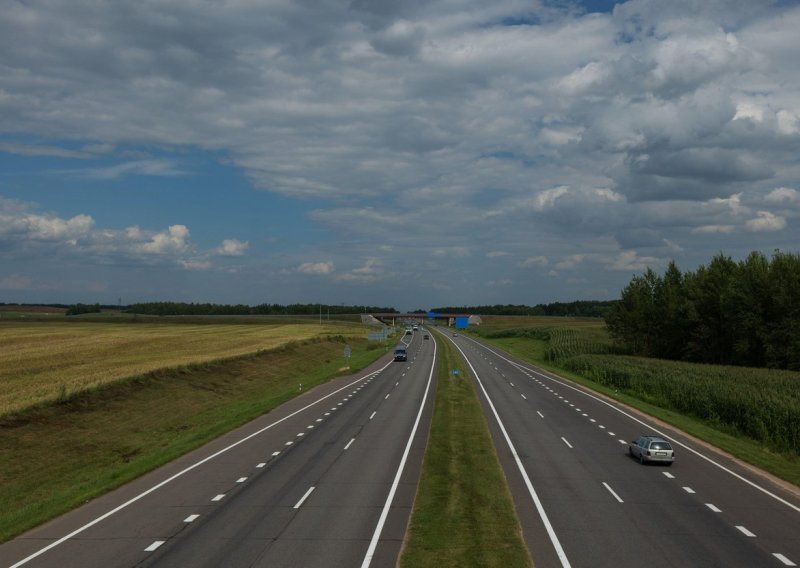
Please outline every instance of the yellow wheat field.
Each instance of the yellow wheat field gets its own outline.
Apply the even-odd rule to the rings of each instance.
[[[62,396],[158,369],[203,362],[274,348],[295,340],[303,340],[326,334],[365,335],[364,328],[356,324],[261,324],[157,324],[145,323],[132,325],[101,323],[40,323],[0,322],[0,416],[44,402],[55,400]]]

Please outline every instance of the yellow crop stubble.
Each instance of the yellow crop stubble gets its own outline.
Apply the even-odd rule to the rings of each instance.
[[[276,324],[168,324],[66,323],[56,322],[36,323],[2,322],[0,326],[0,416],[105,384],[160,369],[211,361],[278,347],[291,341],[300,341],[327,334],[345,335],[364,332],[360,325]]]

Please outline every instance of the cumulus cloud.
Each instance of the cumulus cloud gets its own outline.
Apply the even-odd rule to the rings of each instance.
[[[381,260],[374,257],[370,257],[365,261],[364,265],[346,272],[336,275],[335,279],[340,281],[357,282],[374,282],[390,276],[385,270]]]
[[[63,173],[100,183],[143,176],[175,177],[192,173],[181,153],[197,148],[223,154],[256,188],[313,203],[306,217],[348,245],[348,256],[333,254],[328,241],[307,254],[326,262],[288,263],[289,273],[332,274],[338,265],[340,282],[369,282],[390,265],[443,271],[430,279],[458,272],[468,281],[490,258],[493,269],[552,266],[553,272],[585,270],[594,258],[624,271],[677,254],[713,255],[724,244],[746,254],[748,247],[788,248],[800,240],[795,223],[800,147],[799,7],[791,3],[628,0],[609,13],[585,14],[563,3],[465,0],[393,3],[359,1],[340,3],[288,3],[266,7],[257,3],[91,4],[91,19],[68,3],[11,3],[0,20],[0,102],[2,113],[0,151],[12,156],[71,158],[109,157]],[[211,251],[197,251],[184,224],[166,228],[98,228],[89,213],[64,215],[0,209],[0,254],[29,254],[33,245],[105,258],[161,259],[190,269],[244,255],[255,236],[227,239]],[[158,149],[177,157],[125,156],[114,150],[129,145]],[[351,258],[368,259],[378,251],[387,259],[347,270]]]
[[[519,262],[518,266],[526,268],[531,267],[540,267],[547,266],[549,262],[545,256],[541,256],[529,257]]]
[[[194,270],[212,268],[209,255],[240,256],[247,248],[249,243],[227,238],[221,246],[210,251],[199,250],[191,240],[189,227],[181,224],[170,225],[166,230],[147,230],[135,225],[122,229],[97,227],[94,219],[90,215],[81,214],[68,218],[63,218],[54,213],[39,212],[35,204],[0,198],[0,257],[16,259],[29,259],[41,256],[66,255],[71,258],[81,258],[85,261],[106,264],[143,264],[164,263]]]
[[[610,270],[632,272],[639,272],[649,267],[656,269],[662,262],[656,257],[641,256],[635,251],[623,251],[619,253],[610,266]]]
[[[782,217],[766,211],[759,211],[756,218],[748,220],[745,225],[747,229],[752,232],[771,232],[783,230],[786,226],[786,220]]]
[[[317,262],[315,263],[311,262],[303,263],[297,267],[297,271],[304,274],[324,275],[331,274],[335,268],[333,262],[327,261],[329,262]]]
[[[226,256],[243,256],[249,247],[249,242],[245,242],[234,239],[225,239],[222,243],[214,252],[219,255]]]
[[[157,254],[178,253],[186,251],[188,247],[189,229],[183,225],[171,225],[166,232],[159,232],[152,234],[146,242],[135,245],[135,250],[148,254]],[[142,233],[136,228],[134,233],[138,236]]]
[[[792,188],[781,187],[773,190],[766,195],[765,200],[769,202],[778,203],[795,203],[800,202],[800,192]]]

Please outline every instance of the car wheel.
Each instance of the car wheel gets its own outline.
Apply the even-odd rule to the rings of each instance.
[[[640,464],[644,465],[645,464],[645,460],[643,454],[642,455],[640,452],[639,457]]]
[[[673,463],[674,462],[668,462],[665,464],[667,467],[671,467]]]

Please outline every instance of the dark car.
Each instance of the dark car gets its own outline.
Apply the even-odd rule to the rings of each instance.
[[[675,458],[674,451],[670,443],[664,439],[660,437],[652,435],[639,436],[639,437],[629,443],[628,450],[629,454],[634,457],[639,459],[640,463],[656,462],[671,466]]]
[[[395,349],[394,356],[394,361],[407,361],[407,351],[405,347],[398,347]]]
[[[429,335],[427,334],[426,333],[423,337],[424,340],[429,340]]]

